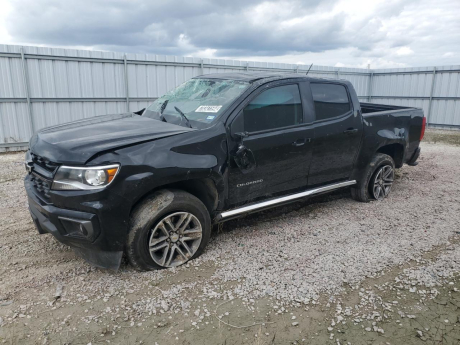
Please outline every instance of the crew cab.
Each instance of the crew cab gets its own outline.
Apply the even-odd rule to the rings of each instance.
[[[136,269],[149,270],[178,266],[200,255],[208,243],[213,225],[254,212],[345,187],[351,188],[351,196],[358,201],[382,200],[389,195],[394,178],[394,172],[404,164],[415,165],[420,153],[419,145],[424,133],[425,121],[422,109],[361,103],[349,81],[312,78],[301,74],[233,73],[205,75],[193,78],[161,97],[140,112],[101,116],[43,129],[32,136],[26,156],[26,170],[25,184],[31,216],[40,234],[49,233],[68,245],[89,262],[102,268],[117,269],[124,254]]]

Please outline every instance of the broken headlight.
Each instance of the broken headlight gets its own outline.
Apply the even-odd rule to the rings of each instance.
[[[55,175],[51,189],[56,190],[88,190],[105,188],[107,186],[113,181],[119,170],[119,164],[102,166],[92,167],[77,167],[61,166]]]

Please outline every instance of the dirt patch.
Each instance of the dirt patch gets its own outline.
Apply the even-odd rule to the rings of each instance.
[[[184,267],[140,274],[124,264],[118,273],[112,273],[90,267],[67,247],[57,242],[49,235],[39,235],[31,222],[22,183],[24,171],[22,154],[0,155],[0,337],[0,342],[50,344],[142,343],[147,344],[310,344],[425,343],[455,343],[459,326],[454,316],[458,313],[460,260],[459,256],[460,192],[460,150],[457,146],[423,144],[419,166],[400,168],[391,196],[383,202],[358,203],[350,199],[347,190],[264,212],[226,223],[221,231],[215,232],[205,254]]]

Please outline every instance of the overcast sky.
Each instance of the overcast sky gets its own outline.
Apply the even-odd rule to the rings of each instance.
[[[203,0],[67,0],[0,0],[0,43],[65,47],[126,52],[141,52],[185,56],[228,58],[234,59],[337,66],[366,67],[370,63],[372,68],[445,65],[460,64],[460,0],[417,0],[351,1],[333,0],[275,1],[227,0],[223,1]]]

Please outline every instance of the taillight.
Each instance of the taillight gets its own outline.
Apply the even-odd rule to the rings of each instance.
[[[420,142],[423,138],[425,133],[426,125],[426,117],[423,117],[422,124],[421,132],[420,137]]]

